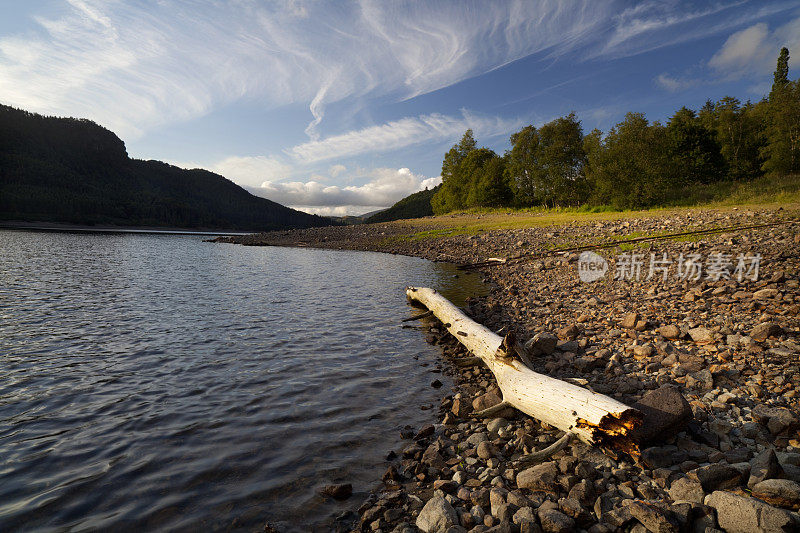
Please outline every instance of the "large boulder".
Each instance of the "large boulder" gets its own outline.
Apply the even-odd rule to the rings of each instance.
[[[699,344],[709,344],[714,342],[714,335],[713,331],[703,327],[698,327],[687,330],[689,334],[693,341]]]
[[[531,339],[525,343],[525,348],[529,355],[534,356],[552,354],[556,347],[558,342],[558,337],[550,333],[543,332],[537,334]]]
[[[760,424],[765,425],[774,436],[800,427],[800,420],[790,409],[775,407],[769,407],[759,403],[751,412],[753,419]]]
[[[634,438],[643,444],[671,437],[682,430],[692,418],[691,406],[675,386],[665,385],[658,389],[648,392],[636,403],[632,407],[640,411],[644,416],[644,420],[641,426],[634,431]]]
[[[669,494],[673,501],[678,502],[689,502],[701,504],[703,503],[705,497],[705,493],[700,482],[684,477],[673,482],[669,491]]]
[[[797,482],[786,479],[770,479],[757,483],[752,489],[752,495],[757,498],[776,506],[795,510],[800,509],[800,486]]]
[[[742,496],[724,491],[714,491],[708,499],[707,504],[716,510],[720,528],[729,533],[767,533],[796,531],[797,525],[787,511],[779,509],[759,500]]]
[[[527,469],[517,473],[516,482],[519,488],[535,490],[551,491],[556,490],[558,486],[556,481],[559,474],[558,468],[556,462],[547,462]]]
[[[545,533],[571,533],[576,531],[576,525],[574,520],[566,515],[555,509],[545,509],[538,512],[539,517],[542,529]]]
[[[653,533],[679,533],[679,525],[677,521],[668,511],[650,503],[636,500],[629,505],[629,510],[632,516],[640,522],[649,531]]]
[[[774,449],[768,448],[752,459],[750,463],[750,474],[747,486],[752,489],[757,484],[767,479],[786,478],[785,473],[776,456]]]
[[[681,331],[678,326],[674,325],[666,325],[658,328],[657,333],[663,337],[667,339],[678,339],[681,335]]]
[[[750,337],[759,342],[765,341],[768,337],[781,335],[783,329],[778,324],[771,322],[763,322],[754,327],[750,332]]]
[[[742,472],[733,466],[727,464],[717,463],[697,468],[687,473],[688,477],[693,480],[698,481],[706,492],[714,491],[720,489],[726,489],[740,487],[742,480]]]
[[[421,511],[416,521],[416,526],[426,533],[445,533],[451,526],[458,525],[458,518],[457,514],[449,502],[440,496],[434,496],[425,505]]]

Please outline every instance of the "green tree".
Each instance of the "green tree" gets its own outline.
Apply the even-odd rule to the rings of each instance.
[[[789,72],[788,64],[789,58],[789,51],[786,47],[782,47],[780,51],[775,72],[774,73],[774,78],[771,92],[774,93],[783,89],[789,84],[788,72]]]
[[[600,204],[609,204],[617,208],[638,208],[656,205],[665,199],[670,188],[680,184],[676,177],[675,166],[669,155],[666,128],[657,123],[651,125],[642,113],[628,113],[624,121],[612,128],[600,146],[591,146],[596,136],[592,135],[584,141],[589,148],[589,167],[594,188],[593,201]]]
[[[576,118],[573,112],[565,117],[561,117],[542,126],[539,130],[539,142],[535,152],[533,178],[538,198],[547,206],[580,204],[585,198],[583,167],[585,163],[585,153],[583,147],[583,134],[581,124]]]
[[[473,151],[464,161],[465,171],[469,172],[471,187],[467,202],[468,207],[498,207],[510,205],[513,195],[505,174],[506,160],[490,150],[482,148]]]
[[[513,191],[515,203],[520,206],[530,206],[539,202],[536,192],[536,188],[533,179],[533,170],[539,142],[539,136],[537,130],[534,126],[530,125],[525,127],[520,131],[511,135],[510,140],[512,148],[506,154],[507,165],[505,171],[507,180]]]
[[[605,146],[603,143],[603,135],[601,130],[595,128],[589,134],[585,135],[582,145],[585,155],[586,153],[584,168],[584,176],[587,194],[590,196],[594,195],[596,177],[602,172]]]
[[[683,107],[670,118],[667,127],[670,155],[677,166],[677,170],[688,183],[709,183],[721,180],[725,175],[725,162],[722,156],[721,149],[713,131],[706,127],[698,116],[690,109]]]
[[[461,164],[470,153],[477,148],[472,129],[468,129],[458,144],[454,145],[445,155],[442,166],[442,187],[432,198],[431,203],[434,213],[440,214],[455,210],[464,208],[466,203],[466,197],[469,191],[469,183],[468,178],[461,170]]]
[[[713,105],[713,109],[704,108],[701,112],[701,122],[715,132],[716,138],[720,145],[720,151],[725,160],[729,178],[736,180],[748,180],[760,175],[761,160],[760,153],[764,144],[763,129],[763,123],[760,110],[748,102],[743,106],[738,99],[731,97],[724,97]]]
[[[790,82],[788,78],[788,65],[789,53],[785,46],[781,50],[777,63],[772,90],[767,101],[763,104],[765,109],[766,137],[766,144],[762,150],[764,161],[762,168],[765,172],[773,174],[784,174],[800,172],[800,79]]]

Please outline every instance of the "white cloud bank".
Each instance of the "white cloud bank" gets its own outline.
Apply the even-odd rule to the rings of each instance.
[[[428,178],[413,172],[407,168],[394,169],[386,168],[378,168],[367,171],[361,171],[358,177],[370,179],[366,184],[355,186],[347,186],[327,185],[318,181],[306,181],[278,182],[266,181],[259,187],[246,187],[252,193],[279,203],[319,214],[331,214],[335,213],[358,214],[390,206],[405,196],[438,185],[441,181],[440,176]]]
[[[709,61],[709,65],[721,75],[728,78],[755,77],[761,77],[774,71],[780,47],[786,46],[791,51],[798,50],[800,46],[800,16],[770,32],[766,23],[759,23],[737,32],[730,36],[719,51]]]

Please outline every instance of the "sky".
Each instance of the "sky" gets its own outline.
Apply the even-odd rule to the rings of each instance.
[[[88,118],[115,132],[126,144],[130,157],[161,160],[186,168],[204,168],[221,174],[255,194],[309,212],[328,215],[361,214],[386,207],[409,194],[438,184],[443,154],[471,127],[479,144],[501,153],[509,148],[509,136],[528,124],[538,125],[575,111],[586,132],[596,128],[606,131],[631,111],[644,112],[649,119],[665,121],[682,105],[697,109],[707,100],[731,96],[759,101],[769,90],[780,46],[790,49],[790,78],[795,79],[800,51],[800,1],[548,1],[480,1],[164,0],[0,0],[0,103],[44,114]]]

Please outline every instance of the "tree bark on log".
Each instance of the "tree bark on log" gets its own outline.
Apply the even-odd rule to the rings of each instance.
[[[494,375],[502,393],[504,402],[530,416],[566,432],[573,434],[583,442],[626,453],[635,458],[639,456],[637,443],[632,438],[633,429],[642,423],[642,413],[612,398],[586,389],[533,371],[510,353],[503,349],[504,339],[484,326],[470,319],[462,311],[433,289],[408,287],[406,293],[410,302],[424,307],[431,311],[454,337],[484,362]]]

